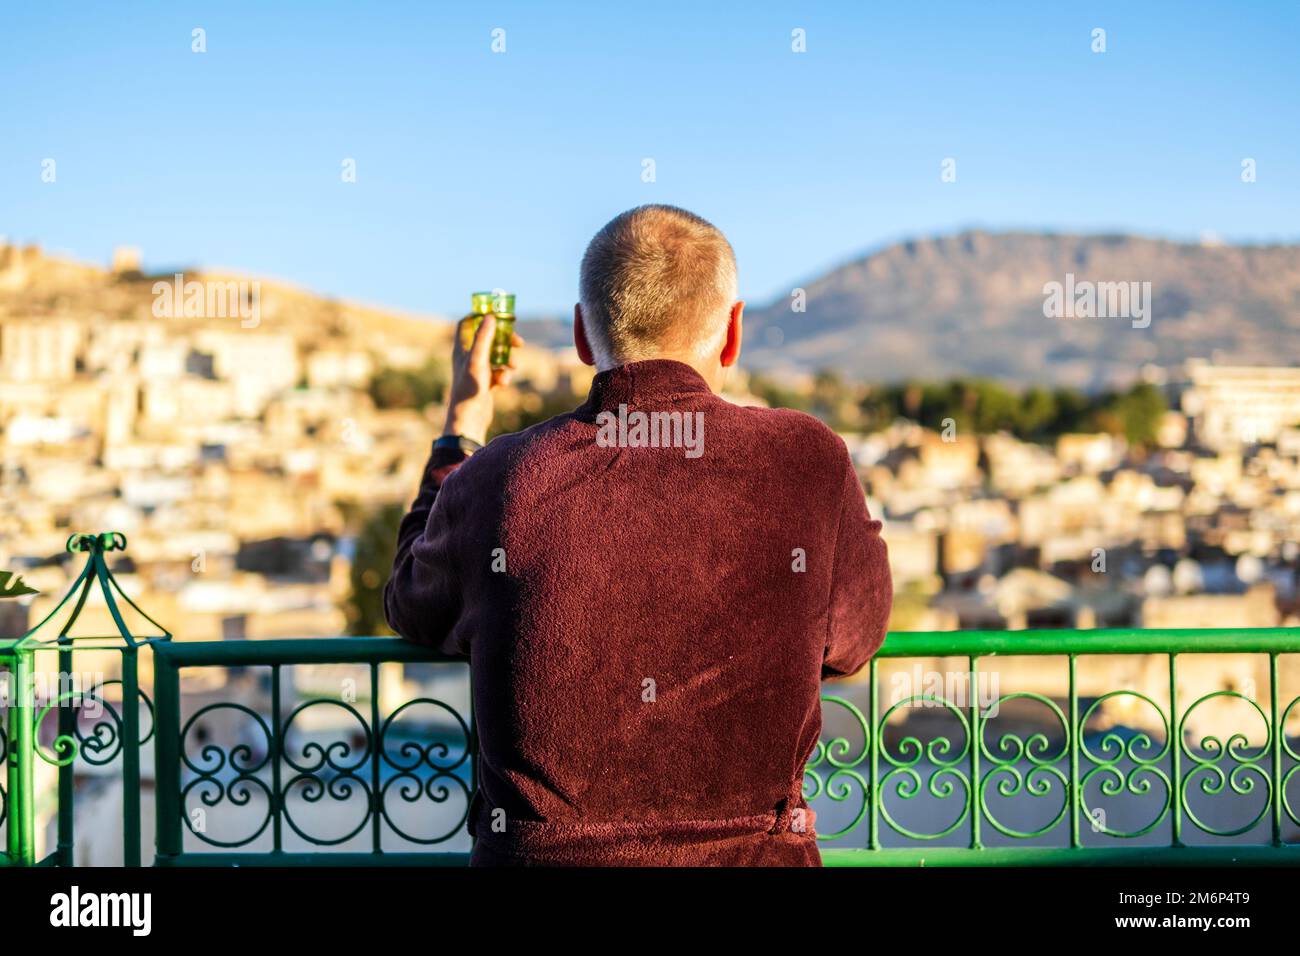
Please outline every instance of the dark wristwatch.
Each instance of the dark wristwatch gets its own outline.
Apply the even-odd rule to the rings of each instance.
[[[460,435],[443,435],[433,442],[433,448],[456,448],[469,455],[482,448],[482,444],[470,438]]]

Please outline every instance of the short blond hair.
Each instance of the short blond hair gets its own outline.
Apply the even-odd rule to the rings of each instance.
[[[703,358],[722,343],[730,307],[737,294],[736,262],[732,247],[720,230],[699,216],[671,205],[643,205],[616,216],[593,237],[583,256],[580,275],[580,299],[587,338],[601,364],[619,364],[653,357],[664,352],[688,352]]]

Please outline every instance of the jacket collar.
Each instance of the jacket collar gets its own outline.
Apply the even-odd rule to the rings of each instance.
[[[621,403],[631,406],[661,403],[686,395],[710,395],[712,391],[703,377],[689,365],[669,359],[651,359],[625,364],[600,372],[594,377],[587,400],[582,410],[592,414],[602,411],[616,411]]]

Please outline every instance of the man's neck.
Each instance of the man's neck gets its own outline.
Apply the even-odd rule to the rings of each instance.
[[[677,362],[689,366],[701,376],[715,394],[719,394],[722,389],[726,370],[715,361],[709,363],[700,361],[696,356],[688,355],[661,353],[642,357],[631,361],[665,360]],[[599,373],[631,363],[627,360],[608,359],[598,361],[596,367]]]

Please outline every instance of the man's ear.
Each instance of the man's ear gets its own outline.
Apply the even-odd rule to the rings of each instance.
[[[588,341],[583,323],[581,304],[575,302],[574,311],[574,319],[573,334],[574,342],[579,358],[585,365],[592,366],[596,365],[594,354]]]
[[[740,354],[743,335],[743,313],[745,302],[737,301],[731,308],[728,326],[722,350],[719,358],[721,366],[725,368],[733,366],[737,361]]]

